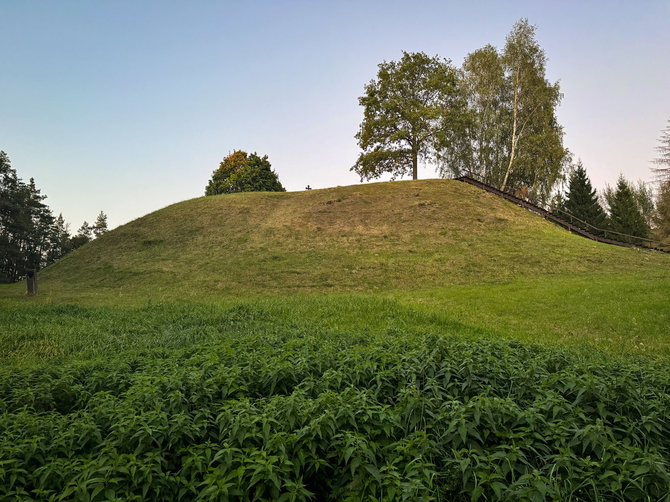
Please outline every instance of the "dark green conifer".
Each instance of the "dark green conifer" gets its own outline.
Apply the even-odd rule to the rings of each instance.
[[[658,245],[666,249],[670,250],[670,178],[669,180],[661,183],[657,199],[656,211],[654,215],[654,236],[658,241]]]
[[[596,228],[601,229],[605,227],[607,217],[605,212],[599,202],[596,192],[593,188],[584,168],[580,161],[577,168],[571,176],[569,188],[563,207],[566,212]],[[573,221],[574,224],[583,228],[588,231],[595,232],[594,229],[582,224],[577,221]]]
[[[620,175],[615,190],[607,190],[605,195],[610,209],[609,223],[608,227],[613,231],[632,236],[647,238],[649,234],[650,229],[643,215],[636,198],[634,190],[628,182]],[[639,239],[629,238],[618,236],[614,236],[617,240],[621,240],[637,244],[643,243]]]

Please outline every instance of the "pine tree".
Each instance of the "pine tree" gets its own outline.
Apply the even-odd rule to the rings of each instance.
[[[48,264],[47,256],[49,252],[50,244],[50,238],[55,220],[49,207],[43,201],[47,198],[36,186],[34,179],[31,177],[27,186],[28,192],[27,207],[29,215],[29,226],[26,228],[27,240],[24,250],[25,262],[25,268],[30,269],[40,269]]]
[[[17,176],[16,170],[12,168],[9,158],[5,152],[0,151],[0,282],[14,282],[20,280],[28,269],[39,269],[48,265],[70,250],[67,228],[62,215],[55,219],[51,210],[43,201],[47,198],[37,187],[33,178],[26,184]]]
[[[87,221],[84,221],[80,227],[77,232],[70,240],[70,246],[71,250],[74,250],[89,242],[92,238],[92,226],[89,225]]]
[[[15,262],[20,255],[20,251],[15,235],[18,227],[17,219],[21,212],[21,202],[18,196],[20,185],[16,172],[11,166],[10,159],[4,151],[0,151],[0,282],[12,282],[16,279]]]
[[[620,176],[615,190],[610,189],[606,190],[605,195],[610,211],[608,228],[612,231],[632,236],[647,238],[650,230],[647,224],[637,201],[634,189],[629,182]],[[640,240],[619,235],[615,235],[616,240],[640,244]]]
[[[71,250],[71,237],[69,233],[69,226],[65,221],[61,213],[55,220],[49,237],[50,247],[47,256],[47,264],[52,263],[59,259]]]
[[[93,233],[97,239],[99,237],[108,231],[107,220],[107,216],[102,210],[97,217],[96,221],[92,228]]]
[[[564,211],[596,228],[600,229],[604,228],[606,221],[606,214],[599,202],[596,192],[593,188],[584,168],[580,160],[577,167],[571,176],[570,181],[569,189],[567,193],[563,208]],[[594,231],[588,225],[584,225],[577,221],[573,221],[574,224],[583,228],[589,231]]]

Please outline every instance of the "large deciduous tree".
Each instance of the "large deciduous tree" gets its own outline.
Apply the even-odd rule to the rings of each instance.
[[[458,81],[455,71],[448,60],[427,56],[424,52],[412,53],[404,52],[400,61],[383,62],[379,66],[377,78],[366,85],[364,95],[359,98],[359,103],[364,109],[364,117],[356,137],[362,152],[351,170],[367,181],[389,172],[393,178],[411,173],[413,179],[417,179],[419,161],[433,163],[442,132],[448,130],[456,119],[459,104]]]
[[[442,175],[446,175],[448,171],[457,176],[465,174],[477,178],[486,183],[500,186],[502,179],[502,166],[505,156],[505,145],[507,140],[506,125],[509,113],[507,105],[504,69],[501,58],[494,46],[488,45],[467,56],[460,71],[461,89],[466,101],[466,110],[457,128],[451,128],[451,134],[442,137],[446,140],[440,147]]]
[[[205,191],[205,195],[214,195],[241,192],[264,191],[285,191],[276,174],[272,169],[267,154],[262,158],[255,153],[248,155],[245,151],[237,150],[224,158],[218,169],[214,171]]]

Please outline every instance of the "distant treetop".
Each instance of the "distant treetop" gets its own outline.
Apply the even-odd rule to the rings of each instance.
[[[205,196],[239,192],[268,191],[285,191],[276,174],[272,169],[267,155],[260,157],[255,153],[249,154],[241,150],[236,150],[224,158],[217,169],[213,172],[212,176],[205,190]]]

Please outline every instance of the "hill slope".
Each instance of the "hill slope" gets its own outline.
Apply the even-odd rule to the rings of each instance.
[[[169,206],[118,228],[77,251],[40,273],[40,290],[57,298],[87,294],[156,299],[324,291],[365,291],[416,290],[448,285],[501,283],[517,278],[601,272],[632,271],[670,263],[670,257],[655,253],[634,251],[595,243],[569,233],[524,210],[470,186],[449,179],[370,184],[291,193],[251,193],[198,198]]]

